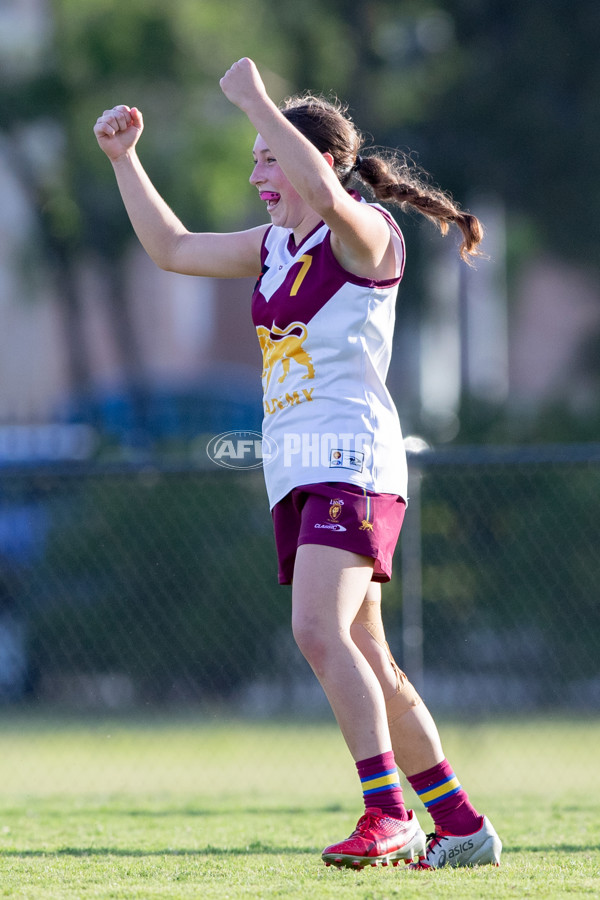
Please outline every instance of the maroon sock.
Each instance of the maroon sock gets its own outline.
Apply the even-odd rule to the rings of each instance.
[[[392,751],[387,752],[358,762],[356,764],[362,785],[365,808],[378,808],[386,815],[405,821],[409,818],[403,802],[403,794],[396,765]]]
[[[481,828],[482,818],[469,801],[468,795],[461,786],[449,763],[444,759],[441,763],[420,773],[408,777],[409,782],[424,804],[427,810],[431,815],[437,828],[452,834],[461,836],[473,833]]]

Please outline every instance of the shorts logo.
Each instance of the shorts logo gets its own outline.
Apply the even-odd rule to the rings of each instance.
[[[339,532],[344,532],[348,529],[338,523],[338,521],[342,513],[342,508],[344,504],[344,500],[340,499],[330,500],[329,515],[329,523],[316,523],[313,528],[324,529]]]
[[[344,501],[340,499],[330,500],[329,517],[331,521],[337,521],[340,517],[344,503]]]

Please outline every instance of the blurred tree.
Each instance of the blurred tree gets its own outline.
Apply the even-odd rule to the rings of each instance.
[[[438,178],[462,196],[468,191],[501,196],[507,211],[509,279],[531,255],[546,255],[581,265],[598,281],[599,244],[596,212],[600,199],[600,120],[597,114],[597,98],[600,87],[600,5],[594,0],[582,0],[574,5],[566,0],[488,0],[484,4],[466,0],[446,0],[441,4],[452,23],[460,55],[442,94],[432,97],[429,118],[423,130],[428,157]],[[558,407],[542,409],[528,425],[528,440],[597,440],[600,411],[597,388],[600,383],[600,331],[594,332],[583,343],[572,368],[584,373],[589,385],[589,400],[576,415],[567,393]],[[484,438],[494,440],[489,430]]]
[[[432,99],[425,131],[436,171],[457,185],[457,190],[495,187],[514,215],[522,214],[535,223],[539,245],[557,255],[597,263],[598,242],[595,212],[600,200],[600,165],[597,148],[600,137],[600,122],[597,115],[597,97],[600,86],[600,5],[594,0],[581,0],[576,5],[564,0],[487,0],[486,4],[465,0],[445,0],[441,4],[453,28],[460,52],[443,92]]]
[[[138,412],[143,418],[144,368],[129,311],[122,263],[134,237],[115,185],[110,164],[98,149],[91,130],[96,118],[106,108],[122,101],[143,108],[148,130],[139,149],[160,189],[192,228],[226,227],[252,216],[253,192],[244,193],[253,131],[240,115],[228,115],[228,104],[218,91],[218,79],[236,56],[238,46],[259,46],[260,16],[254,4],[238,2],[228,6],[228,26],[225,30],[218,3],[200,4],[183,0],[167,8],[157,0],[133,0],[125,5],[114,0],[90,0],[83,5],[73,0],[54,0],[47,41],[31,66],[9,71],[0,86],[0,131],[13,168],[30,197],[38,224],[35,246],[52,273],[58,297],[64,302],[72,390],[83,396],[92,388],[82,324],[82,289],[79,276],[80,262],[87,257],[100,258],[115,347],[118,351],[124,386],[138,403]],[[234,171],[241,172],[239,182],[230,177]]]

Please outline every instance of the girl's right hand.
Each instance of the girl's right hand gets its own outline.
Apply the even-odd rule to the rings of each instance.
[[[109,158],[113,161],[125,154],[134,147],[143,131],[143,120],[141,112],[136,108],[130,108],[125,105],[120,105],[106,111],[98,118],[94,127],[94,131],[99,145]]]

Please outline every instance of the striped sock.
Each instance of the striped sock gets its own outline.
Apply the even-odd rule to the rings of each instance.
[[[470,803],[468,796],[460,784],[449,763],[445,760],[424,772],[407,777],[409,782],[431,815],[437,828],[452,834],[461,836],[471,834],[481,827],[482,818]]]
[[[404,806],[403,795],[398,772],[392,751],[387,752],[358,762],[356,764],[363,791],[365,808],[379,808],[384,814],[404,821],[408,819],[408,814]]]

